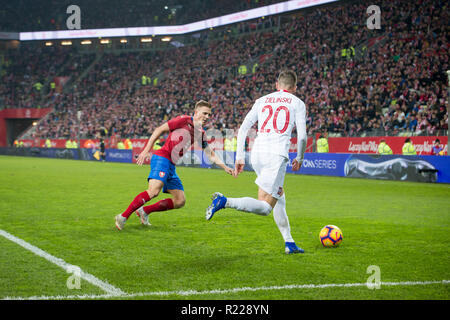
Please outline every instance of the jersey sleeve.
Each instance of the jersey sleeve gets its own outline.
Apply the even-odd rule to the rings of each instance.
[[[258,100],[257,100],[250,111],[249,112],[246,116],[241,126],[240,127],[238,132],[236,154],[236,161],[245,159],[245,149],[244,151],[246,137],[249,130],[258,120],[258,113],[257,108],[258,104]]]
[[[304,154],[306,150],[307,139],[306,124],[306,107],[305,105],[301,100],[297,108],[295,116],[295,122],[297,133],[297,155],[296,157],[297,161],[302,161],[304,157]]]
[[[186,115],[182,115],[172,119],[167,122],[169,127],[169,130],[172,131],[177,130],[175,129],[181,128],[191,121],[191,117]]]

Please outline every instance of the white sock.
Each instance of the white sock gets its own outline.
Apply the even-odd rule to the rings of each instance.
[[[260,215],[268,216],[272,211],[272,207],[267,202],[248,197],[244,197],[242,198],[227,198],[227,202],[225,207],[232,208],[236,209],[241,211],[254,213]]]
[[[285,242],[294,242],[294,241],[291,235],[290,229],[289,220],[286,213],[286,203],[285,194],[283,194],[283,195],[277,202],[273,210],[273,215],[275,222],[277,225],[283,237]]]

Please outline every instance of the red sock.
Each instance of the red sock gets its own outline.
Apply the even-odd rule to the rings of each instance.
[[[151,200],[147,192],[148,191],[144,191],[135,197],[135,198],[131,203],[127,209],[122,214],[122,216],[128,219],[129,216],[136,210],[147,202]]]
[[[174,208],[174,204],[172,199],[170,198],[166,199],[164,199],[154,204],[144,207],[143,210],[148,214],[150,214],[152,212],[159,211],[163,211],[170,210]]]

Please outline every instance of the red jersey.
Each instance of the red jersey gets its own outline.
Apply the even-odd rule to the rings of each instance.
[[[172,119],[167,122],[169,127],[170,132],[162,148],[153,152],[153,154],[169,159],[173,164],[177,163],[179,159],[183,157],[184,153],[189,150],[194,143],[194,137],[199,140],[198,143],[204,148],[207,146],[205,132],[202,128],[194,128],[193,119],[191,116],[183,115]]]

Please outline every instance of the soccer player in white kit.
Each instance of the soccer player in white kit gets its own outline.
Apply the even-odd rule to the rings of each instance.
[[[258,133],[251,152],[250,162],[257,175],[255,182],[258,186],[258,199],[248,197],[238,198],[228,198],[218,192],[213,194],[212,203],[206,210],[206,219],[210,220],[216,211],[226,208],[232,208],[242,211],[267,216],[273,211],[274,219],[285,241],[285,250],[287,254],[304,252],[304,250],[298,247],[291,235],[289,222],[286,212],[286,201],[283,187],[286,170],[289,160],[289,153],[291,133],[295,125],[297,132],[297,155],[292,164],[292,171],[298,171],[303,161],[307,141],[306,130],[306,108],[304,102],[295,96],[297,79],[295,72],[287,70],[280,73],[276,83],[277,91],[257,99],[252,108],[246,116],[239,130],[238,135],[235,169],[235,177],[243,171],[245,162],[245,153],[244,148],[247,132],[258,121]]]

